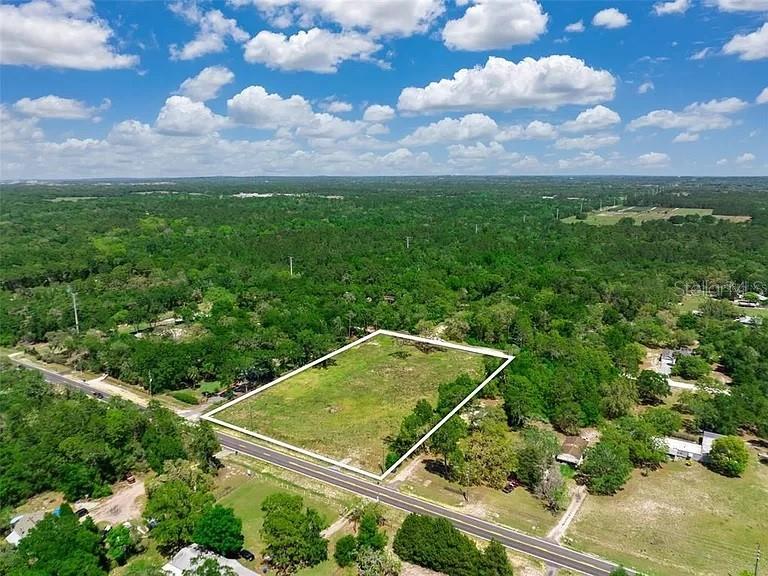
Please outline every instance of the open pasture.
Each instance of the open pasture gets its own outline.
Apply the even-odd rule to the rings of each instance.
[[[411,412],[418,401],[424,399],[435,405],[440,384],[452,381],[463,373],[480,383],[484,376],[483,354],[421,343],[382,334],[377,335],[307,369],[224,408],[213,420],[227,423],[356,468],[379,474],[387,451],[387,439],[397,434],[403,418]]]
[[[733,222],[741,222],[750,221],[750,216],[715,215],[712,209],[696,208],[687,208],[636,206],[614,206],[605,208],[603,210],[587,213],[586,219],[580,220],[574,216],[562,219],[566,223],[573,223],[582,222],[593,225],[614,225],[624,218],[632,218],[636,224],[641,224],[646,221],[659,220],[667,220],[675,216],[687,216],[691,215],[706,216],[712,216],[717,219],[726,220]]]

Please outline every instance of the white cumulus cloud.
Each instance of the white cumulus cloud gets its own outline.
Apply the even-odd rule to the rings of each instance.
[[[492,138],[498,131],[498,124],[491,118],[481,113],[472,113],[457,119],[447,117],[439,121],[418,128],[411,134],[401,140],[401,144],[408,146],[423,146],[435,143],[454,141],[476,140],[483,138]]]
[[[285,99],[278,94],[270,94],[261,86],[249,86],[227,101],[230,119],[237,123],[267,130],[294,130],[297,136],[318,139],[332,139],[347,138],[364,132],[370,125],[361,121],[347,121],[332,114],[315,112],[309,102],[300,95],[293,95]]]
[[[174,135],[200,135],[214,132],[227,124],[227,119],[212,112],[204,103],[195,101],[185,96],[170,96],[156,117],[155,127],[159,133]]]
[[[537,120],[533,120],[527,125],[514,125],[506,127],[497,134],[495,138],[497,141],[520,140],[541,140],[552,139],[557,136],[557,131],[556,127],[549,123]]]
[[[690,7],[690,0],[673,0],[665,2],[659,2],[654,4],[653,8],[655,15],[684,14]]]
[[[751,153],[747,152],[738,156],[734,161],[738,164],[744,164],[749,163],[755,160],[755,155]]]
[[[728,128],[733,124],[733,120],[728,116],[742,110],[747,107],[747,103],[734,97],[700,103],[696,102],[689,105],[679,112],[666,109],[655,110],[631,121],[628,128],[633,131],[638,129],[650,127],[665,129],[681,129],[688,132],[698,132]]]
[[[538,59],[526,58],[517,63],[498,57],[489,57],[485,66],[458,70],[452,78],[433,82],[423,88],[407,87],[400,93],[397,109],[407,112],[427,113],[442,110],[507,110],[526,107],[553,109],[565,104],[592,104],[613,99],[616,81],[608,71],[592,69],[582,60],[566,55],[554,55]]]
[[[314,113],[309,102],[299,95],[292,95],[286,99],[275,93],[270,94],[262,86],[249,86],[227,101],[229,116],[236,122],[264,129],[275,129],[279,127],[292,127],[306,124],[311,121]]]
[[[0,64],[11,65],[44,66],[85,70],[96,70],[129,68],[138,64],[138,56],[121,54],[113,44],[113,32],[107,22],[95,14],[91,0],[34,0],[23,4],[0,4]]]
[[[194,39],[181,47],[174,45],[170,47],[171,57],[176,60],[191,60],[209,54],[223,52],[226,48],[226,41],[230,38],[235,41],[241,43],[248,40],[248,34],[239,27],[236,19],[226,18],[221,11],[216,9],[207,11],[201,10],[194,0],[178,0],[170,5],[170,9],[189,23],[194,24],[198,27],[197,33]]]
[[[560,159],[558,161],[558,167],[562,170],[578,170],[588,168],[605,168],[611,163],[595,152],[589,152],[582,152],[576,157]]]
[[[596,134],[590,134],[579,137],[571,138],[559,138],[555,143],[555,147],[559,149],[569,150],[573,149],[586,150],[592,150],[617,144],[621,140],[618,136],[606,133],[600,133]]]
[[[381,105],[375,104],[367,107],[363,115],[363,120],[367,122],[378,123],[387,122],[395,117],[395,110],[391,107],[387,105]]]
[[[631,21],[627,15],[614,8],[607,8],[596,13],[593,18],[592,23],[594,26],[603,27],[609,29],[618,29],[628,26]]]
[[[611,127],[621,122],[621,119],[618,113],[602,105],[598,105],[580,113],[574,120],[568,121],[562,124],[560,128],[566,132],[576,133],[603,130]]]
[[[731,55],[738,55],[741,60],[751,61],[768,58],[768,21],[760,28],[749,34],[735,34],[732,39],[723,46],[723,53]]]
[[[536,0],[469,0],[470,5],[461,18],[447,21],[442,33],[443,41],[450,49],[459,50],[479,51],[505,48],[516,45],[531,43],[547,30],[548,16]]]
[[[676,136],[673,140],[674,143],[679,143],[694,142],[699,140],[699,133],[682,132]]]
[[[584,32],[586,29],[582,19],[567,25],[564,30],[569,33],[579,33]]]
[[[639,155],[635,161],[635,165],[646,167],[659,167],[668,165],[670,161],[669,155],[665,153],[655,152],[651,152]]]
[[[757,103],[755,104],[763,104],[768,103],[768,87],[765,87],[756,98],[755,102]]]
[[[444,10],[444,0],[372,0],[368,1],[354,0],[230,0],[231,4],[237,6],[254,5],[277,25],[284,27],[297,24],[307,27],[318,21],[329,21],[337,24],[346,29],[359,29],[369,32],[375,36],[409,36],[413,34],[426,32],[434,21]]]
[[[14,109],[18,112],[24,115],[39,118],[64,119],[86,119],[94,117],[99,112],[108,109],[111,103],[106,98],[99,107],[90,107],[84,102],[74,99],[64,98],[53,95],[48,95],[43,97],[33,99],[29,98],[22,98],[14,104]]]
[[[353,105],[347,102],[334,99],[330,99],[322,104],[322,108],[328,112],[333,114],[340,113],[345,113],[349,112],[353,110]]]
[[[203,69],[198,75],[186,79],[182,83],[179,89],[179,94],[186,96],[195,101],[206,101],[217,97],[221,88],[233,81],[235,76],[228,68],[221,66],[211,66]]]
[[[262,63],[270,68],[284,70],[303,70],[321,73],[331,73],[336,72],[340,63],[350,59],[367,59],[373,53],[380,49],[380,45],[364,35],[356,32],[344,32],[336,33],[318,28],[302,30],[289,37],[284,34],[263,30],[248,41],[245,47],[245,60],[251,63]]]
[[[707,4],[715,5],[720,11],[727,12],[768,12],[768,0],[709,0]]]

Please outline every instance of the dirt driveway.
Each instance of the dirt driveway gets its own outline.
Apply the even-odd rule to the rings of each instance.
[[[95,522],[103,522],[114,525],[138,518],[141,516],[145,495],[144,481],[137,480],[134,484],[121,483],[113,495],[102,500],[85,503],[81,505],[89,510],[89,514]]]

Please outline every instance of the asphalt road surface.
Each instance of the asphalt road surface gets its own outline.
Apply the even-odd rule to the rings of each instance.
[[[609,576],[616,565],[596,557],[575,551],[545,539],[532,536],[401,493],[386,486],[358,478],[333,468],[313,463],[285,453],[221,433],[216,434],[223,447],[332,485],[336,487],[405,511],[449,519],[460,531],[485,540],[495,539],[510,549],[527,554],[544,562],[548,565],[569,570],[590,576]],[[92,396],[98,394],[106,400],[110,395],[95,390],[84,382],[11,357],[13,362],[26,368],[39,370],[48,382],[77,389]]]
[[[275,450],[218,432],[218,438],[222,446],[348,491],[402,510],[426,515],[447,518],[461,531],[485,540],[495,539],[509,548],[532,556],[550,565],[593,576],[608,576],[616,565],[592,556],[574,551],[544,539],[531,536],[416,498],[406,495],[382,485],[355,477],[332,468],[316,464]]]

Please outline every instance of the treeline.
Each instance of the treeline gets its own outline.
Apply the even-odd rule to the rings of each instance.
[[[124,478],[127,473],[151,468],[161,473],[167,461],[188,458],[195,459],[204,470],[211,467],[218,444],[209,423],[187,426],[173,413],[153,401],[145,411],[123,400],[114,398],[108,403],[99,402],[80,393],[64,390],[58,393],[35,372],[3,366],[0,370],[0,500],[3,506],[15,505],[34,495],[47,490],[61,491],[70,502],[86,496],[97,498],[110,493],[110,484]]]

